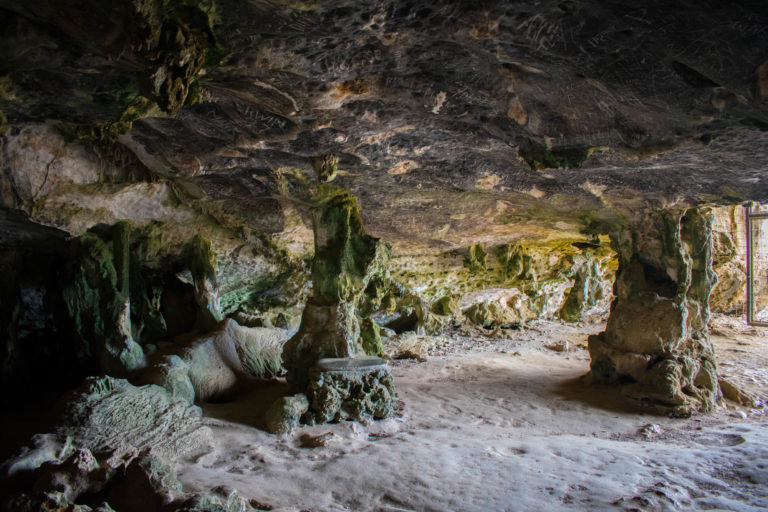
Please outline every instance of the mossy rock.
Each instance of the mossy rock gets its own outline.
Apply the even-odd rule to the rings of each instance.
[[[455,316],[459,312],[458,301],[456,297],[450,295],[446,295],[441,297],[432,303],[431,310],[434,314],[448,316]]]
[[[384,357],[384,352],[381,339],[380,328],[378,324],[371,318],[366,318],[361,320],[360,325],[360,333],[362,346],[366,355]]]
[[[518,153],[532,169],[536,170],[547,169],[569,169],[580,168],[589,158],[593,154],[594,148],[584,147],[548,148],[543,145],[530,140],[529,143],[520,147]]]
[[[501,304],[497,301],[489,301],[474,304],[463,310],[463,313],[468,320],[479,327],[490,328],[507,325],[516,325],[524,321],[515,311]]]
[[[464,266],[468,268],[471,273],[476,273],[487,270],[487,256],[489,255],[482,244],[473,244],[468,249],[468,253],[464,261]]]
[[[312,266],[313,297],[317,303],[331,304],[339,302],[356,302],[373,276],[385,272],[390,254],[390,248],[378,239],[367,234],[364,229],[359,205],[354,195],[347,190],[329,185],[320,185],[313,199],[319,210],[319,215],[315,227],[315,254]]]

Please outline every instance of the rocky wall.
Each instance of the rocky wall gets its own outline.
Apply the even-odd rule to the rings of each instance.
[[[713,208],[713,266],[718,278],[717,283],[713,288],[710,298],[710,307],[713,312],[741,315],[745,314],[746,292],[746,238],[745,211],[742,205]]]
[[[295,330],[306,295],[306,236],[312,232],[304,226],[301,208],[287,202],[258,202],[258,211],[228,210],[226,193],[215,180],[201,186],[185,181],[126,173],[125,162],[103,154],[83,140],[71,141],[52,125],[29,125],[6,132],[0,145],[0,197],[3,215],[0,240],[0,262],[8,278],[0,291],[4,312],[0,317],[0,326],[5,334],[2,346],[3,378],[15,382],[24,381],[30,367],[45,368],[52,377],[65,379],[64,386],[76,384],[82,376],[103,371],[119,376],[144,365],[144,354],[154,351],[156,343],[188,332],[212,330],[226,314],[251,327],[264,326]],[[22,221],[5,219],[5,207]],[[278,189],[276,174],[270,171],[271,185]]]
[[[607,238],[590,240],[557,240],[550,242],[521,242],[504,244],[487,248],[481,244],[475,244],[462,251],[451,251],[436,255],[401,255],[393,258],[391,273],[393,278],[424,301],[427,310],[438,317],[432,324],[443,325],[453,322],[466,322],[486,328],[501,326],[518,326],[535,318],[554,319],[575,322],[590,318],[599,318],[607,313],[611,298],[611,289],[617,265],[615,254],[608,244]],[[395,295],[393,311],[403,310],[402,300]]]

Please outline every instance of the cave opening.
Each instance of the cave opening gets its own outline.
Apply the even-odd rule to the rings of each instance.
[[[768,214],[765,210],[763,205],[750,206],[746,207],[747,222],[746,255],[747,281],[746,300],[747,322],[751,325],[768,327],[768,237]]]

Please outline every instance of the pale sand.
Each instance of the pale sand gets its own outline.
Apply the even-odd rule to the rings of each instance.
[[[762,409],[751,409],[728,404],[711,415],[677,419],[640,413],[628,407],[614,388],[586,387],[578,379],[587,372],[589,356],[583,347],[587,334],[600,331],[600,324],[577,327],[541,321],[523,332],[507,332],[511,339],[478,338],[472,341],[455,336],[425,362],[393,361],[393,371],[402,408],[396,417],[365,426],[351,422],[302,428],[290,435],[274,436],[256,428],[267,404],[286,389],[283,382],[266,383],[226,404],[204,404],[206,422],[214,430],[215,451],[178,467],[185,490],[206,490],[224,483],[242,495],[287,511],[404,511],[711,510],[768,510],[768,418]],[[768,331],[744,327],[740,319],[716,318],[713,336],[722,372],[751,392],[768,397]],[[334,434],[324,447],[301,448],[300,436],[328,433]],[[551,351],[542,346],[558,340],[569,340],[570,352]],[[643,426],[657,424],[659,433],[642,434]]]

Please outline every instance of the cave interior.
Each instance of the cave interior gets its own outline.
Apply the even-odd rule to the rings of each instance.
[[[768,510],[768,3],[763,1],[487,0],[481,2],[377,0],[0,0],[0,415],[0,507],[9,511],[128,512],[608,510]]]

